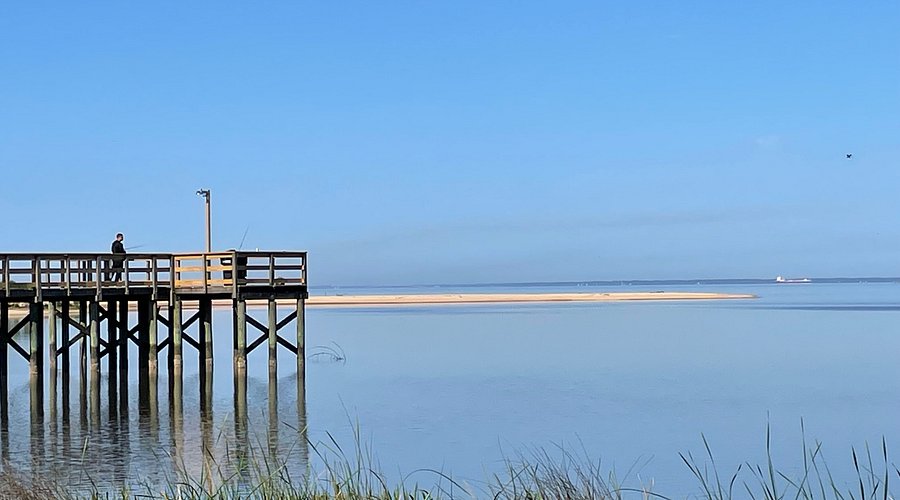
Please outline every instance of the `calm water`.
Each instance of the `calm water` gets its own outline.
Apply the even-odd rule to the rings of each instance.
[[[98,402],[73,368],[66,406],[59,382],[44,381],[43,414],[32,410],[26,363],[15,359],[10,367],[9,412],[0,447],[5,458],[25,471],[54,472],[76,487],[90,480],[108,486],[162,481],[180,466],[195,474],[221,466],[247,448],[289,460],[293,474],[301,475],[313,451],[304,442],[328,442],[328,432],[345,448],[353,449],[356,430],[390,478],[424,468],[438,469],[475,486],[503,468],[502,459],[543,446],[555,457],[557,445],[585,454],[622,473],[638,463],[630,484],[654,482],[654,491],[677,496],[689,495],[697,488],[677,452],[702,453],[701,432],[709,439],[721,468],[728,471],[742,462],[764,463],[766,425],[773,430],[775,459],[787,471],[800,466],[800,421],[804,418],[807,438],[821,440],[830,465],[843,481],[851,466],[849,449],[887,440],[889,446],[900,444],[900,368],[900,283],[846,284],[599,287],[543,287],[555,291],[688,290],[755,293],[761,297],[752,301],[421,307],[376,309],[309,309],[308,314],[308,363],[305,387],[297,381],[294,358],[282,349],[278,374],[269,375],[263,349],[250,355],[246,410],[235,394],[231,362],[230,311],[217,312],[214,320],[216,360],[212,394],[202,399],[195,357],[187,345],[182,398],[173,397],[164,367],[156,385],[143,386],[131,372],[125,406],[110,397],[104,368]],[[430,485],[435,476],[417,472],[409,480]],[[333,360],[331,348],[344,354],[344,361]],[[361,290],[332,290],[328,293],[357,293]]]

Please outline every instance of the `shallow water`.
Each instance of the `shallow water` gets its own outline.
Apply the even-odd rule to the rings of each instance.
[[[308,363],[305,387],[298,385],[293,355],[281,349],[278,373],[270,379],[263,348],[250,355],[246,418],[235,397],[231,358],[230,311],[217,311],[214,321],[216,362],[212,394],[201,399],[197,362],[186,345],[182,405],[173,404],[167,372],[162,365],[157,385],[139,384],[133,360],[126,408],[110,401],[107,378],[100,381],[98,403],[73,367],[67,408],[45,379],[42,415],[31,409],[27,365],[11,354],[8,421],[2,435],[2,453],[20,470],[61,474],[71,486],[161,483],[180,466],[197,475],[224,466],[245,447],[288,460],[292,475],[303,475],[308,457],[317,455],[304,441],[322,446],[333,437],[346,449],[353,449],[356,431],[390,478],[421,469],[437,469],[475,486],[503,468],[503,459],[541,447],[558,457],[557,445],[600,461],[622,474],[637,464],[626,484],[653,483],[655,491],[672,496],[688,495],[698,488],[677,453],[703,454],[702,433],[709,440],[723,474],[743,462],[764,463],[766,426],[773,431],[773,457],[787,472],[801,466],[801,418],[809,440],[823,440],[826,457],[841,482],[850,479],[850,446],[900,442],[896,419],[900,412],[900,373],[896,361],[900,348],[900,284],[857,284],[600,287],[543,287],[555,291],[626,291],[648,289],[747,292],[761,297],[751,301],[505,305],[351,309],[308,309]],[[426,485],[435,481],[434,473],[418,472],[409,479]],[[333,360],[330,348],[344,354],[344,361]]]

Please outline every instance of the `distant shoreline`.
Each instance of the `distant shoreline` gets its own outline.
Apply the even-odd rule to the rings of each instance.
[[[749,294],[699,292],[659,292],[567,293],[475,293],[453,294],[401,294],[379,295],[312,295],[306,301],[307,307],[340,308],[385,307],[389,306],[499,304],[548,303],[568,302],[573,303],[643,301],[678,301],[756,299],[757,295]],[[27,313],[27,307],[10,306],[10,318],[22,318]],[[231,307],[231,300],[216,300],[212,302],[216,308]],[[248,300],[248,307],[254,308],[266,306],[265,300]],[[294,303],[294,300],[278,300],[280,304]],[[187,303],[184,309],[194,309],[193,304]]]
[[[716,293],[700,292],[661,292],[620,292],[598,293],[475,293],[453,294],[419,294],[323,296],[311,296],[307,301],[307,306],[346,307],[355,307],[401,305],[432,305],[477,304],[542,303],[575,302],[657,301],[717,300],[752,299],[757,297],[751,294]]]

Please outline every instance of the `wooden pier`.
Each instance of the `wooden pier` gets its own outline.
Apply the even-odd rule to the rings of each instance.
[[[246,370],[248,353],[266,344],[270,369],[276,366],[279,344],[296,356],[298,375],[303,378],[305,367],[305,303],[307,296],[307,252],[232,252],[189,254],[124,254],[116,261],[111,254],[66,253],[0,254],[0,386],[6,387],[9,367],[8,358],[10,350],[28,361],[32,376],[42,376],[45,350],[52,369],[70,373],[73,347],[80,346],[75,361],[82,369],[100,375],[102,359],[106,358],[109,377],[129,367],[129,342],[137,346],[139,372],[157,373],[160,353],[165,353],[168,368],[180,373],[185,344],[194,349],[199,357],[201,378],[213,368],[213,342],[222,341],[213,334],[213,303],[231,302],[233,314],[233,361],[236,374]],[[267,322],[262,322],[247,314],[247,301],[262,301],[267,304]],[[290,300],[290,313],[278,320],[278,306]],[[21,332],[28,332],[28,342],[25,346],[14,338]],[[22,317],[17,318],[15,305],[24,309]],[[292,322],[295,335],[284,335]],[[256,330],[257,336],[248,342],[248,332]],[[130,321],[129,311],[136,311],[136,321]]]

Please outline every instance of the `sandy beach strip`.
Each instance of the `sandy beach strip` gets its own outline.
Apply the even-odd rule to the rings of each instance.
[[[361,308],[380,307],[443,305],[501,304],[547,303],[576,302],[583,303],[598,302],[651,301],[679,301],[753,299],[758,298],[752,294],[734,294],[707,292],[671,292],[659,291],[655,292],[566,293],[475,293],[453,294],[409,294],[387,295],[311,295],[306,302],[307,307]],[[27,308],[10,307],[10,318],[19,319],[27,313]],[[213,304],[216,309],[232,307],[232,300],[214,300]],[[248,307],[253,308],[266,307],[266,300],[247,300]],[[189,300],[185,302],[185,310],[196,309],[196,303]],[[294,300],[277,300],[279,305],[294,305]],[[132,303],[130,309],[136,311],[136,304]]]

